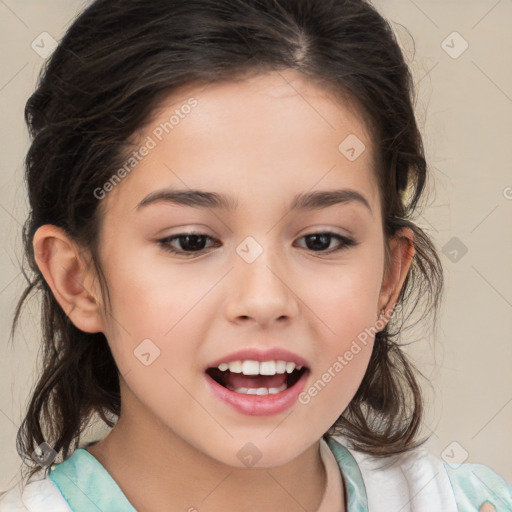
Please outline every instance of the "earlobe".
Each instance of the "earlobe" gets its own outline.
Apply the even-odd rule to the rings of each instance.
[[[76,327],[82,331],[92,333],[105,331],[100,307],[99,290],[94,289],[94,280],[81,254],[78,246],[67,234],[63,229],[53,225],[46,224],[38,228],[33,239],[33,244],[35,259],[38,266],[54,296],[64,311]]]
[[[390,267],[384,274],[378,306],[379,310],[377,314],[387,323],[391,315],[399,296],[411,265],[415,253],[414,242],[414,232],[409,228],[401,228],[389,242],[391,260]]]

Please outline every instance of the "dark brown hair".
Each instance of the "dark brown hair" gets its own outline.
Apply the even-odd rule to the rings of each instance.
[[[377,335],[368,368],[354,399],[327,433],[343,433],[354,448],[378,456],[401,453],[421,443],[417,441],[424,405],[414,369],[398,342],[412,313],[421,304],[423,318],[437,310],[443,287],[442,266],[432,241],[411,219],[426,189],[427,166],[413,108],[414,90],[411,74],[389,23],[365,0],[96,0],[74,21],[41,73],[36,90],[26,103],[25,118],[33,141],[25,160],[30,212],[23,229],[29,283],[17,305],[11,333],[13,337],[23,303],[34,290],[42,296],[42,368],[17,438],[17,451],[31,468],[30,477],[39,469],[29,456],[40,443],[47,442],[65,459],[78,446],[84,428],[96,413],[111,427],[120,412],[119,374],[104,333],[88,334],[76,328],[55,299],[36,264],[31,241],[37,228],[45,223],[59,226],[92,256],[92,262],[108,298],[108,289],[99,263],[97,237],[102,216],[94,190],[102,186],[125,161],[130,139],[151,117],[160,101],[181,86],[227,81],[276,70],[293,68],[338,96],[349,100],[369,127],[378,159],[375,170],[380,190],[387,265],[389,261],[387,240],[404,226],[413,229],[415,254],[399,298],[400,309]]]

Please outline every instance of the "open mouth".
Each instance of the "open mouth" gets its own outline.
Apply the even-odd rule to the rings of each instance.
[[[229,364],[224,363],[216,367],[211,367],[206,370],[206,374],[216,382],[227,389],[236,393],[250,395],[271,395],[278,394],[294,386],[308,370],[306,366],[296,367],[294,363],[286,363],[285,361],[267,362],[259,363],[255,361],[237,361]]]

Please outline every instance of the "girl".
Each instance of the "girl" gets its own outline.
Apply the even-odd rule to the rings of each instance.
[[[9,489],[0,502],[1,511],[348,511],[511,511],[512,490],[492,469],[474,463],[454,467],[429,454],[418,437],[423,404],[416,374],[398,342],[406,319],[418,306],[435,315],[443,285],[442,268],[433,243],[411,219],[425,191],[427,168],[412,105],[412,78],[389,24],[365,0],[96,0],[76,20],[52,56],[25,111],[33,142],[26,159],[30,212],[24,231],[25,248],[34,278],[18,303],[13,331],[24,301],[34,289],[42,294],[44,366],[18,435],[18,452],[29,464],[29,476],[20,488]],[[97,413],[112,430],[102,439],[87,445],[80,441],[84,428]]]

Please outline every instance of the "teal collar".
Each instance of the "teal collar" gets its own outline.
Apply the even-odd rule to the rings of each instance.
[[[49,475],[50,480],[55,484],[73,512],[90,512],[94,511],[109,512],[136,512],[136,509],[132,506],[115,481],[99,461],[84,448],[78,448],[68,459],[56,465]]]
[[[334,455],[342,472],[345,483],[345,492],[347,499],[347,512],[368,512],[368,502],[366,490],[360,469],[356,461],[353,456],[346,447],[341,444],[332,437],[323,436]]]
[[[56,486],[69,505],[73,512],[97,511],[108,512],[136,512],[136,509],[132,506],[115,481],[99,461],[84,448],[78,448],[68,459],[56,465],[54,469],[50,472],[49,477]],[[345,490],[347,498],[347,512],[368,512],[366,491],[360,470],[353,456],[343,445],[330,437],[324,437],[339,464],[345,483]]]

